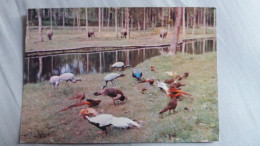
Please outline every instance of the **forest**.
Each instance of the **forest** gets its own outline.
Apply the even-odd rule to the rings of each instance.
[[[27,43],[26,47],[26,51],[39,50],[74,48],[85,46],[105,46],[142,45],[148,45],[173,44],[172,39],[173,34],[178,35],[178,39],[195,38],[200,37],[214,37],[216,33],[216,12],[215,8],[197,8],[193,7],[183,8],[155,8],[157,7],[149,8],[145,7],[143,8],[72,8],[54,9],[56,8],[48,9],[29,9],[27,17],[27,35],[26,39]],[[168,34],[165,40],[160,40],[159,34],[161,29],[167,29]],[[51,43],[49,43],[47,35],[48,31],[53,33],[53,38]],[[124,31],[128,34],[124,37],[128,40],[123,40],[121,33]],[[90,39],[88,33],[94,32],[94,39]],[[180,23],[176,24],[178,17],[180,17]],[[39,42],[42,42],[39,47]],[[180,33],[173,33],[177,31]],[[180,15],[178,16],[178,10]]]

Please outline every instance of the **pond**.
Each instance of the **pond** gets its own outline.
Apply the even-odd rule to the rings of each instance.
[[[24,74],[23,78],[24,84],[29,83],[35,83],[44,81],[49,80],[51,76],[55,75],[59,75],[66,72],[70,72],[76,74],[88,74],[109,72],[114,71],[111,69],[111,65],[116,62],[123,62],[127,65],[134,67],[141,63],[145,60],[159,55],[164,52],[168,52],[168,47],[161,48],[159,47],[148,47],[150,48],[126,49],[110,51],[84,53],[84,52],[68,54],[54,55],[50,56],[30,57],[26,57],[24,60]],[[195,40],[197,41],[183,42],[179,49],[185,48],[185,52],[189,53],[200,54],[204,52],[216,51],[216,46],[215,40]]]

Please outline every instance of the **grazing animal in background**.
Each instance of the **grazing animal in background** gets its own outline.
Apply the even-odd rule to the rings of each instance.
[[[85,94],[81,93],[77,93],[76,95],[68,99],[72,100],[77,99],[78,99],[78,103],[79,103],[85,99]]]
[[[100,95],[112,97],[113,103],[114,107],[115,105],[115,101],[118,100],[122,101],[127,100],[127,98],[123,93],[121,90],[114,88],[104,88],[106,89],[99,90],[99,91],[94,93],[95,96],[99,96]]]
[[[115,63],[110,67],[115,68],[121,68],[130,67],[130,65],[127,65],[125,66],[124,62],[117,62]]]
[[[68,82],[69,81],[73,83],[77,83],[75,82],[80,81],[82,80],[79,78],[74,79],[75,77],[75,75],[71,73],[63,73],[63,74],[59,76],[60,80],[62,80],[66,81],[66,86]]]
[[[89,29],[88,34],[89,39],[91,36],[91,38],[95,37],[95,33],[94,30],[90,30]]]
[[[154,66],[151,66],[151,71],[155,71],[155,70]]]
[[[88,107],[98,106],[101,102],[101,100],[98,100],[86,99],[86,101],[74,104],[62,109],[57,112],[58,114],[58,112],[62,112],[68,110],[72,108],[77,107],[84,105],[88,105]]]
[[[161,29],[160,32],[160,37],[164,39],[165,37],[166,39],[167,34],[167,30],[165,29]]]
[[[140,69],[139,68],[135,68],[132,73],[132,76],[138,80],[139,81],[142,76],[142,73]]]
[[[52,76],[49,81],[50,81],[50,85],[53,85],[54,86],[54,90],[55,90],[55,86],[58,91],[58,85],[59,87],[60,80],[59,76]]]
[[[173,78],[175,77],[176,73],[170,72],[165,72],[166,74]]]
[[[157,85],[160,89],[164,89],[167,94],[169,94],[168,89],[169,89],[165,83],[158,80],[157,81]]]
[[[139,80],[138,83],[142,83],[146,82],[153,86],[154,80],[152,79],[148,79],[144,80]]]
[[[170,113],[170,111],[173,110],[174,111],[176,109],[177,105],[177,98],[171,98],[171,100],[170,100],[165,108],[158,113],[161,114],[167,111],[169,111],[169,115]]]
[[[99,134],[107,134],[106,128],[111,125],[114,127],[121,128],[129,128],[136,127],[141,128],[141,125],[140,125],[136,122],[128,118],[122,117],[116,117],[112,115],[108,114],[99,114],[93,117],[88,116],[90,115],[88,111],[86,109],[82,109],[81,111],[80,109],[80,113],[83,118],[87,120],[92,124],[103,131],[101,131],[96,132]]]
[[[100,88],[103,89],[108,85],[106,84],[110,81],[113,85],[113,81],[118,78],[120,77],[124,77],[125,75],[125,74],[112,73],[108,74],[104,77],[104,85]]]
[[[126,29],[122,29],[121,32],[121,38],[124,37],[126,38],[127,34],[127,30]]]
[[[49,40],[52,40],[53,32],[54,31],[48,30],[47,32],[47,36]]]

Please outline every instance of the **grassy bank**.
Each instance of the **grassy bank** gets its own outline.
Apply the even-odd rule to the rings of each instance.
[[[120,30],[118,33],[119,38],[116,38],[116,34],[114,29],[103,29],[101,33],[101,37],[99,37],[98,31],[95,31],[95,38],[86,40],[85,30],[78,32],[77,30],[67,29],[53,29],[54,34],[53,36],[53,40],[48,40],[46,33],[48,29],[43,29],[43,36],[44,42],[38,42],[38,30],[34,29],[30,30],[31,39],[26,41],[26,47],[25,51],[47,50],[58,49],[74,48],[88,46],[110,46],[135,45],[151,45],[170,44],[172,37],[172,32],[169,32],[166,39],[162,40],[159,35],[160,28],[152,30],[146,30],[145,35],[142,30],[140,33],[136,30],[130,32],[130,37],[128,40],[124,38],[120,38]],[[180,39],[189,38],[194,38],[209,37],[216,36],[212,29],[208,29],[208,34],[204,35],[202,27],[195,30],[195,35],[191,34],[192,29],[186,29],[187,34],[184,36],[180,33]]]
[[[137,66],[143,71],[143,77],[163,80],[169,77],[163,72],[168,71],[173,71],[180,74],[187,72],[191,73],[189,77],[182,82],[188,85],[183,87],[183,91],[193,94],[192,98],[188,97],[178,102],[176,113],[168,114],[168,112],[164,113],[162,118],[157,113],[166,106],[169,100],[164,92],[161,92],[157,86],[151,86],[148,84],[137,84],[137,82],[131,75],[132,69],[128,69],[122,72],[128,76],[122,78],[118,78],[115,82],[115,86],[123,91],[128,98],[126,102],[120,103],[114,108],[110,97],[106,97],[100,96],[96,97],[92,94],[103,86],[103,78],[106,74],[102,74],[80,75],[82,82],[65,87],[65,82],[61,83],[58,91],[54,91],[52,86],[50,86],[48,81],[35,84],[25,84],[23,91],[23,103],[20,138],[21,142],[54,143],[111,143],[134,142],[190,142],[213,141],[218,140],[219,127],[218,122],[217,76],[217,68],[216,61],[217,57],[216,52],[199,55],[185,55],[179,54],[173,57],[165,55],[158,56],[145,61]],[[138,129],[125,130],[109,127],[107,136],[100,136],[95,133],[100,130],[86,121],[79,115],[79,110],[85,107],[79,107],[60,113],[54,114],[59,110],[76,102],[67,99],[79,92],[84,92],[87,98],[102,100],[101,104],[95,108],[98,112],[112,114],[116,116],[121,116],[144,121],[142,128]],[[138,88],[146,85],[148,89],[143,95]],[[151,73],[150,69],[151,64],[156,67],[156,71]],[[190,110],[184,110],[185,106]],[[113,86],[109,82],[109,87]]]

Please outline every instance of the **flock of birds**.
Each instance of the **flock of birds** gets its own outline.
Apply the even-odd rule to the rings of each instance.
[[[80,106],[84,105],[88,105],[88,108],[82,109],[80,110],[80,114],[84,119],[89,121],[93,125],[102,130],[96,133],[100,134],[107,134],[106,127],[111,126],[121,128],[129,128],[136,127],[141,128],[142,123],[128,118],[122,117],[116,117],[110,114],[99,114],[93,107],[98,106],[101,102],[101,100],[86,99],[85,95],[83,93],[79,93],[74,96],[69,98],[69,100],[78,100],[75,104],[71,105],[60,110],[56,113],[62,112]],[[178,75],[172,72],[164,72],[172,78],[167,79],[163,82],[157,79],[157,85],[160,89],[165,91],[167,95],[171,99],[168,103],[166,107],[162,109],[159,113],[160,115],[167,111],[175,110],[177,106],[177,102],[180,97],[186,95],[192,96],[190,94],[182,91],[180,87],[186,85],[181,83],[181,80],[186,78],[189,76],[189,72],[184,73],[183,76]],[[124,77],[124,74],[112,73],[108,73],[104,78],[104,84],[99,91],[95,92],[94,95],[97,96],[102,95],[111,97],[113,101],[113,105],[116,106],[116,101],[123,101],[127,100],[127,96],[118,88],[106,88],[109,82],[113,83],[117,78]],[[50,79],[50,85],[54,85],[54,90],[59,88],[60,81],[66,81],[66,86],[69,81],[75,83],[82,80],[79,78],[75,78],[75,75],[71,73],[65,73],[59,76],[52,76]],[[143,83],[148,82],[152,87],[154,83],[154,79],[142,79],[143,72],[138,68],[134,68],[132,72],[132,77],[136,78],[139,83]],[[112,65],[112,68],[121,68],[129,67],[129,65],[127,66],[122,62],[117,62]],[[151,71],[156,71],[155,67],[151,65]],[[145,87],[140,90],[144,91],[148,89]]]

